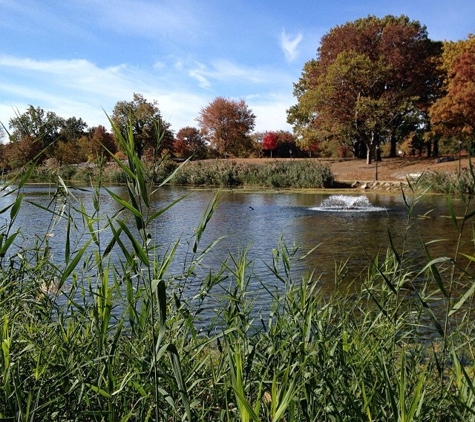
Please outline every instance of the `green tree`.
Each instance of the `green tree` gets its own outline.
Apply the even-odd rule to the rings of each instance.
[[[49,111],[47,112],[41,108],[30,105],[26,111],[22,114],[18,113],[16,117],[10,119],[9,126],[11,132],[10,141],[18,144],[20,155],[22,146],[20,141],[25,140],[23,147],[25,147],[24,157],[28,160],[33,158],[32,156],[28,157],[33,151],[45,151],[39,158],[42,159],[48,157],[54,156],[54,144],[59,139],[61,130],[64,124],[64,120],[53,112]],[[37,144],[34,148],[31,144]]]
[[[218,151],[223,156],[231,155],[236,157],[243,156],[247,156],[254,150],[253,146],[253,142],[250,135],[255,126],[255,116],[249,108],[244,100],[232,100],[222,97],[217,97],[206,107],[202,109],[196,119],[206,140],[210,143],[211,147]]]
[[[440,77],[433,62],[440,50],[440,43],[434,43],[428,39],[426,28],[416,21],[411,21],[405,16],[398,17],[390,16],[379,18],[370,16],[334,28],[322,38],[317,57],[305,64],[301,78],[294,86],[294,94],[299,102],[288,110],[288,122],[293,125],[301,147],[306,148],[328,141],[337,142],[352,151],[355,156],[366,156],[369,163],[382,142],[391,142],[391,155],[396,155],[396,142],[420,123],[413,120],[426,110],[437,94],[436,88]]]
[[[157,157],[160,152],[165,149],[171,150],[174,138],[173,134],[170,129],[170,124],[163,120],[158,104],[155,100],[151,102],[147,101],[141,94],[133,93],[133,101],[120,101],[116,103],[111,118],[124,137],[127,137],[128,128],[131,126],[134,134],[135,150],[139,158],[142,158],[147,149],[153,157]]]

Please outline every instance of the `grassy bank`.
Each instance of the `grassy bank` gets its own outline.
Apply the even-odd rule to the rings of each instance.
[[[295,261],[304,258],[299,250],[280,244],[269,252],[268,275],[261,289],[269,294],[269,312],[255,310],[249,284],[257,277],[244,251],[210,272],[202,271],[201,263],[218,243],[203,244],[203,234],[219,203],[219,193],[204,212],[190,243],[187,257],[179,274],[170,271],[177,244],[163,245],[151,236],[154,221],[173,211],[174,203],[157,210],[150,207],[160,188],[134,154],[132,139],[120,139],[128,157],[128,163],[117,162],[129,190],[126,199],[107,191],[119,208],[115,216],[101,216],[101,176],[95,179],[94,211],[88,214],[60,178],[54,204],[42,212],[51,213],[52,221],[64,220],[67,234],[62,262],[52,260],[47,232],[32,245],[22,244],[21,233],[12,227],[22,208],[21,186],[29,180],[28,172],[14,182],[17,189],[7,192],[15,200],[0,213],[4,219],[0,241],[0,420],[89,421],[203,420],[216,421],[461,421],[475,420],[475,397],[472,300],[475,287],[472,255],[463,257],[458,245],[445,256],[427,256],[426,262],[411,262],[411,251],[394,248],[389,233],[387,255],[375,258],[349,292],[340,288],[341,278],[352,278],[343,265],[335,267],[334,294],[322,296],[317,273],[294,280],[290,270]],[[468,229],[474,215],[471,196],[462,196],[467,208],[463,216],[452,215],[456,234]],[[407,231],[417,229],[411,215],[419,197],[409,189],[405,194],[408,217]],[[212,302],[216,317],[204,327],[199,321]],[[445,303],[445,312],[437,317],[432,310],[434,302]],[[192,298],[182,294],[191,283],[200,287]],[[169,177],[178,177],[186,171],[184,166]]]
[[[215,160],[193,161],[180,164],[166,158],[156,163],[144,163],[144,175],[156,184],[162,183],[166,180],[171,185],[191,186],[224,187],[228,188],[247,187],[298,188],[331,188],[334,184],[334,179],[328,164],[307,160],[293,160],[265,162],[261,164],[249,164],[241,163],[231,160]],[[127,174],[116,161],[102,165],[92,164],[56,167],[45,167],[36,168],[32,174],[30,180],[37,182],[55,183],[58,176],[67,182],[87,183],[100,177],[103,183],[127,183]],[[171,173],[175,176],[170,179]]]

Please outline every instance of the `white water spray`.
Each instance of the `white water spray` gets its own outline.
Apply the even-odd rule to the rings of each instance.
[[[383,211],[386,209],[382,207],[376,207],[372,205],[367,197],[363,195],[359,196],[341,195],[332,195],[323,201],[320,206],[315,207],[311,208],[312,210],[323,211],[351,212],[364,212]]]

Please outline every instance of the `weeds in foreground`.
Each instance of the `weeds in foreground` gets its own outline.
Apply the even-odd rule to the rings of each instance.
[[[387,256],[373,258],[359,290],[353,286],[350,294],[337,285],[332,296],[321,294],[320,285],[325,282],[314,273],[295,281],[291,269],[300,252],[282,243],[269,253],[268,276],[261,283],[261,293],[269,296],[267,309],[256,309],[250,283],[258,280],[245,250],[205,275],[199,267],[218,241],[203,245],[203,234],[220,201],[217,195],[198,223],[184,268],[178,275],[170,270],[180,238],[163,248],[151,235],[154,221],[163,217],[180,199],[158,210],[151,206],[159,190],[134,153],[132,132],[126,139],[119,137],[129,162],[118,162],[126,181],[127,198],[120,197],[112,190],[95,183],[92,208],[86,208],[60,179],[50,207],[40,207],[66,234],[61,263],[51,257],[48,237],[40,238],[31,247],[21,242],[21,230],[13,229],[24,200],[22,189],[28,180],[28,172],[4,191],[11,201],[0,213],[5,219],[0,240],[0,412],[1,420],[90,421],[204,420],[215,421],[383,421],[475,421],[475,365],[473,344],[472,303],[474,290],[473,255],[457,248],[443,257],[427,255],[426,263],[410,262],[403,247],[396,250],[389,232]],[[449,203],[455,231],[462,234],[475,214],[470,196],[461,196],[466,203],[464,215],[458,217]],[[201,330],[195,323],[211,298],[216,304],[216,313],[207,330]],[[408,209],[408,230],[413,230],[410,214],[417,205],[416,187],[409,183],[409,191],[403,193]],[[105,194],[117,203],[117,214],[110,216],[101,215],[101,203]],[[430,304],[436,299],[446,301],[444,315],[435,315]],[[181,295],[187,283],[200,283],[195,296]]]

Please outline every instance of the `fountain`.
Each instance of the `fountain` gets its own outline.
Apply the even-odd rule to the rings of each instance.
[[[353,212],[364,212],[383,211],[386,209],[382,207],[376,207],[371,204],[367,197],[363,195],[359,196],[341,195],[332,195],[323,201],[320,206],[311,208],[312,210],[323,211]]]

